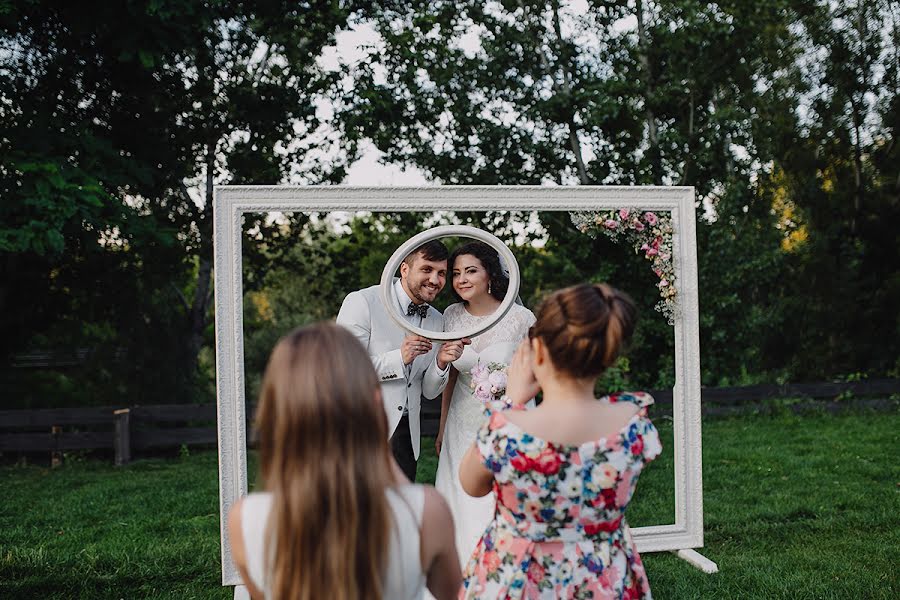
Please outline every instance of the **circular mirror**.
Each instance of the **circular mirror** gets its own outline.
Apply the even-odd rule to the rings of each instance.
[[[474,337],[490,329],[503,318],[515,302],[519,292],[520,280],[519,266],[514,255],[502,241],[492,234],[474,227],[462,225],[450,225],[431,228],[414,236],[398,247],[385,266],[381,279],[380,296],[386,311],[398,326],[411,333],[436,341],[449,341]],[[441,332],[423,329],[408,322],[398,309],[392,289],[394,282],[394,276],[403,260],[418,247],[429,241],[449,236],[470,238],[484,242],[497,251],[502,261],[509,270],[509,285],[505,296],[498,309],[483,322],[470,329],[450,332]],[[450,279],[452,284],[452,274],[447,274]]]

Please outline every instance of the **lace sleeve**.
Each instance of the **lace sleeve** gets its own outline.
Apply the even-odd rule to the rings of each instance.
[[[535,323],[536,319],[532,311],[525,307],[520,305],[515,305],[508,315],[509,323],[508,331],[512,333],[514,337],[512,341],[519,342],[527,337],[529,328]]]
[[[522,340],[528,336],[528,331],[531,326],[535,324],[536,318],[533,312],[529,309],[523,306],[520,312],[522,315],[522,328],[521,332]]]
[[[444,321],[444,331],[447,332],[454,331],[460,328],[459,319],[460,314],[459,309],[461,305],[460,302],[447,306],[443,313]]]

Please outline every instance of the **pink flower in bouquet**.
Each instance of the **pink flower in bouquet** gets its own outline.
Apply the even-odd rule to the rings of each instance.
[[[659,221],[658,217],[655,213],[651,212],[646,212],[644,215],[644,219],[649,226],[655,226]]]
[[[476,384],[474,392],[474,396],[483,402],[487,402],[493,399],[493,395],[491,392],[489,384],[485,381]]]
[[[488,372],[487,366],[479,362],[472,368],[471,373],[473,380],[479,381],[485,378]]]
[[[630,213],[630,210],[626,208],[621,208],[623,209],[619,209],[618,214],[620,218],[624,220],[628,218]]]
[[[608,219],[604,221],[604,225],[607,229],[614,230],[618,228],[618,222],[612,219]]]
[[[491,387],[491,392],[494,394],[501,393],[505,391],[507,383],[507,377],[505,372],[501,371],[493,371],[488,377],[488,382]]]
[[[500,400],[506,389],[507,380],[506,365],[499,363],[491,363],[486,365],[479,362],[469,371],[472,377],[470,385],[473,395],[484,403]]]
[[[663,279],[659,282],[658,287],[662,288],[667,286],[670,284],[669,283],[667,279]]]
[[[646,253],[644,255],[648,257],[658,255],[658,250],[645,243],[639,248]]]

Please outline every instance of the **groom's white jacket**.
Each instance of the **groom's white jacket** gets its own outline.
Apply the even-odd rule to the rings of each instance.
[[[417,460],[420,452],[420,428],[421,398],[432,399],[440,395],[447,383],[449,368],[441,372],[436,363],[436,358],[439,344],[435,343],[429,353],[416,357],[410,366],[408,378],[403,362],[400,347],[406,334],[387,313],[380,298],[378,285],[352,292],[346,296],[336,319],[337,323],[348,328],[367,350],[381,382],[382,397],[389,424],[389,437],[393,433],[403,415],[404,404],[409,406],[409,426],[414,454]],[[443,317],[439,311],[429,306],[427,315],[422,321],[421,328],[434,331],[443,331]],[[394,287],[392,286],[392,296],[399,306]]]

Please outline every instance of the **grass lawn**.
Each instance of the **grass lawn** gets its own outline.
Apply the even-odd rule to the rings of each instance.
[[[667,552],[644,556],[652,589],[656,598],[898,598],[898,550],[900,546],[900,414],[748,417],[704,423],[704,469],[706,545],[702,553],[719,564],[720,573],[707,576]],[[0,598],[228,598],[228,592],[220,587],[216,453],[204,450],[178,459],[141,460],[121,469],[95,460],[71,461],[55,470],[32,466],[0,467]],[[671,453],[665,453],[643,476],[628,516],[633,526],[673,521]],[[419,478],[433,477],[435,462],[432,445],[425,444]],[[664,441],[671,440],[671,428],[659,421]]]

